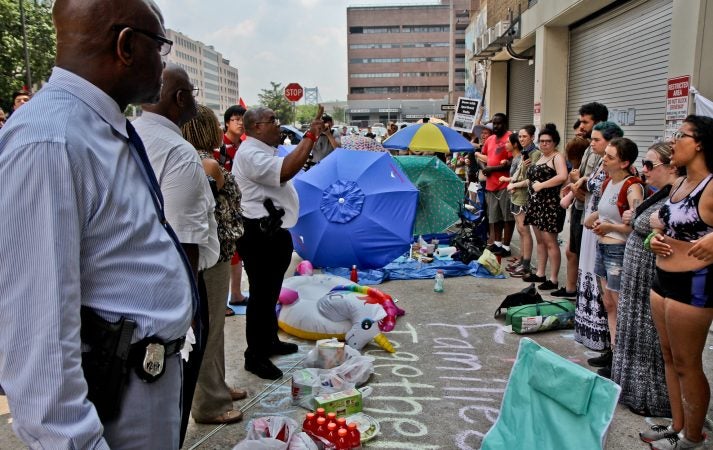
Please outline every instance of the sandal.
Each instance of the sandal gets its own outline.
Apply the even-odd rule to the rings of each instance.
[[[243,417],[243,413],[238,410],[230,410],[216,417],[208,419],[194,419],[196,423],[203,424],[230,424],[235,423],[241,421]]]
[[[230,305],[237,306],[247,306],[249,297],[247,296],[246,295],[243,299],[243,300],[238,301],[234,301],[231,296],[231,300],[229,302]]]
[[[225,313],[225,317],[228,317],[233,316],[236,314],[234,310],[232,308],[226,307]]]

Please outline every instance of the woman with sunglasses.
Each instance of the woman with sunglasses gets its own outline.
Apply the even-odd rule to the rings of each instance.
[[[657,449],[702,448],[704,439],[702,431],[710,398],[710,388],[702,366],[702,354],[713,317],[713,260],[708,253],[697,253],[710,241],[713,230],[713,127],[713,119],[701,116],[689,115],[675,135],[671,163],[678,167],[685,167],[686,175],[675,184],[668,199],[656,215],[652,215],[651,224],[654,229],[649,246],[656,256],[656,272],[651,291],[651,311],[659,335],[665,366],[666,379],[672,413],[672,423],[668,428],[652,429],[640,434],[642,439],[654,441],[650,447]]]
[[[582,232],[578,270],[579,275],[577,293],[575,319],[575,340],[590,349],[604,352],[601,356],[589,359],[588,363],[596,367],[608,367],[611,363],[611,352],[609,348],[609,331],[606,312],[602,303],[601,294],[594,270],[594,263],[596,255],[597,237],[591,230],[584,227]],[[582,177],[573,185],[578,187],[586,183],[587,189],[583,218],[587,216],[598,209],[600,194],[600,189],[606,176],[600,160],[593,172],[588,177]],[[611,140],[617,137],[623,137],[623,132],[619,126],[613,122],[605,121],[595,124],[591,134],[591,145],[593,153],[601,158],[604,154],[606,148]]]
[[[541,155],[539,159],[528,168],[527,175],[529,182],[529,193],[524,222],[525,226],[533,225],[537,246],[537,271],[521,278],[527,282],[541,282],[538,290],[554,290],[558,288],[558,277],[561,259],[561,254],[557,238],[563,228],[566,212],[560,205],[560,198],[559,194],[562,184],[567,180],[568,172],[564,156],[556,149],[560,142],[560,136],[554,124],[548,124],[540,131],[539,142]],[[546,269],[549,260],[550,266],[549,278],[547,278]]]
[[[655,272],[655,256],[642,246],[646,238],[651,232],[650,218],[667,200],[672,185],[678,177],[678,169],[670,164],[672,150],[670,144],[656,143],[649,148],[642,163],[642,172],[646,177],[649,187],[655,189],[655,193],[644,200],[642,204],[623,213],[623,222],[631,226],[633,231],[628,235],[624,255],[620,294],[617,310],[616,343],[613,355],[612,380],[621,386],[620,403],[627,405],[632,412],[643,416],[670,417],[671,411],[665,381],[664,364],[659,343],[659,338],[651,316],[649,291]]]
[[[584,227],[592,231],[597,237],[597,243],[594,268],[594,272],[599,283],[603,303],[606,313],[610,339],[610,345],[612,349],[616,341],[617,310],[625,246],[631,227],[623,222],[623,212],[631,206],[637,207],[643,200],[643,187],[640,180],[631,174],[632,166],[638,155],[638,148],[634,142],[626,138],[613,138],[605,149],[602,161],[602,167],[607,176],[600,190],[600,199],[597,211],[592,212],[585,218]],[[607,378],[611,377],[611,360],[599,370],[598,374]]]

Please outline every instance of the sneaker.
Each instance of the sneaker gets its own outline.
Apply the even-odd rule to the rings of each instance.
[[[553,282],[550,280],[545,280],[543,283],[538,286],[538,289],[542,291],[550,290],[554,290],[558,288],[558,283]]]
[[[504,250],[503,248],[493,243],[493,244],[490,245],[486,247],[490,252],[496,255],[500,254],[501,251]]]
[[[565,287],[556,290],[550,293],[550,295],[557,297],[566,298],[576,298],[577,296],[577,291],[572,292],[568,292]]]
[[[597,370],[597,374],[602,377],[609,379],[611,379],[611,366],[607,366],[601,368]]]
[[[612,361],[613,355],[611,350],[607,350],[598,357],[591,358],[587,360],[588,364],[594,367],[606,367],[611,365]]]
[[[512,255],[511,250],[501,247],[500,252],[495,254],[498,255],[502,257],[508,257]]]
[[[653,425],[648,429],[639,433],[640,439],[647,443],[651,443],[672,436],[677,436],[678,433],[675,431],[671,425]]]
[[[544,276],[539,276],[533,273],[531,273],[528,275],[523,277],[522,280],[526,282],[543,282],[547,281],[546,277]]]
[[[523,266],[519,266],[514,270],[510,271],[510,276],[518,278],[522,278],[531,274],[531,270],[529,270]]]
[[[705,437],[699,442],[692,442],[680,434],[675,434],[650,443],[651,448],[655,450],[689,449],[694,449],[703,448],[705,441]]]

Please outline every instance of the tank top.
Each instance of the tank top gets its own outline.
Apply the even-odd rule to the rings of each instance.
[[[625,177],[623,180],[615,183],[610,181],[602,193],[599,202],[598,209],[600,221],[613,224],[622,224],[623,222],[617,203],[620,192],[626,179]],[[623,241],[627,240],[628,234],[625,234],[618,231],[610,231],[604,236]]]
[[[679,201],[674,203],[671,199],[683,183],[682,181],[671,194],[669,198],[659,211],[659,216],[665,227],[664,231],[666,235],[675,239],[683,241],[690,241],[698,239],[713,231],[713,226],[707,224],[701,219],[698,207],[702,194],[706,187],[713,177],[713,174],[709,174],[685,197]]]

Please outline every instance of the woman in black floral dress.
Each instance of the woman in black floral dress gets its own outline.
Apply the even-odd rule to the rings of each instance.
[[[565,157],[556,149],[560,142],[560,136],[554,124],[547,124],[540,133],[539,138],[541,157],[528,168],[527,176],[530,181],[529,194],[524,225],[532,225],[537,243],[537,273],[522,277],[525,282],[543,282],[537,287],[541,290],[553,290],[558,288],[558,277],[561,259],[561,254],[557,239],[558,235],[563,228],[566,211],[560,205],[560,188],[567,178],[568,174]],[[549,280],[546,276],[546,268],[548,260],[550,264]]]

